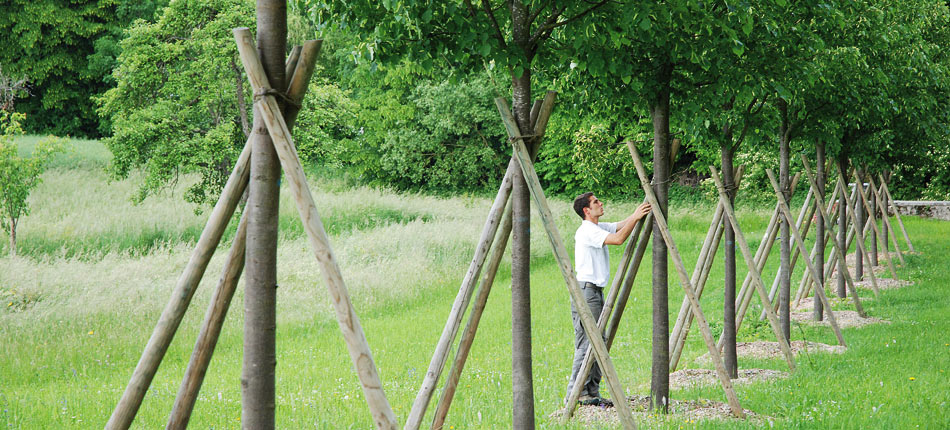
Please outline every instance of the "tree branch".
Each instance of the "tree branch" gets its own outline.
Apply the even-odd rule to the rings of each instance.
[[[546,32],[548,32],[557,28],[568,24],[581,18],[608,3],[611,0],[602,0],[585,10],[570,18],[561,21],[547,22],[537,30],[531,38],[531,43],[536,43],[542,36]],[[563,8],[561,11],[552,15],[556,20],[563,12]]]
[[[482,0],[481,3],[483,9],[488,16],[496,33],[495,35],[500,44],[503,48],[507,48],[507,45],[505,41],[504,35],[492,10],[491,6],[487,0]]]

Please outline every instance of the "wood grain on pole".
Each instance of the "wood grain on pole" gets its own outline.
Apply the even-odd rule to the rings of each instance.
[[[735,238],[749,270],[753,278],[753,286],[758,293],[763,306],[767,314],[767,318],[791,371],[795,370],[796,364],[789,344],[782,331],[778,317],[771,304],[759,271],[757,270],[753,254],[745,239],[723,183],[714,165],[709,167],[718,190],[720,203],[723,207],[725,215],[735,232]]]
[[[487,267],[486,267],[465,328],[460,339],[457,352],[436,407],[432,427],[434,429],[441,429],[445,421],[469,354],[496,275],[504,254],[512,229],[512,221],[511,206],[509,203],[505,209],[501,226],[494,241],[494,248]]]
[[[694,294],[685,266],[673,241],[664,216],[660,211],[654,211],[654,221],[658,227],[667,246],[675,268],[680,278],[680,283],[693,308],[693,312],[700,328],[701,333],[716,369],[717,374],[723,386],[727,400],[733,415],[739,418],[744,418],[745,414],[740,405],[729,376],[725,368],[720,354],[699,303]],[[648,199],[654,207],[659,207],[639,155],[631,141],[626,143],[634,161],[641,184]]]
[[[906,242],[911,252],[917,252],[914,248],[904,225],[898,209],[890,192],[886,182],[884,179],[883,175],[879,175],[886,198],[889,203],[893,208],[896,218],[904,236]]]
[[[166,429],[185,429],[190,419],[192,411],[222,328],[226,316],[244,266],[247,225],[247,212],[243,213],[222,273],[203,321],[198,337],[167,423]]]
[[[194,295],[195,289],[200,281],[228,223],[247,186],[249,171],[249,160],[251,149],[248,141],[244,147],[200,236],[194,250],[171,295],[171,299],[164,309],[127,386],[105,427],[107,429],[127,429],[131,424],[158,368]]]
[[[607,351],[605,343],[589,308],[583,305],[586,302],[580,290],[571,264],[571,260],[562,241],[553,217],[524,143],[519,134],[517,126],[504,98],[496,98],[495,101],[509,134],[515,136],[512,140],[514,153],[520,165],[530,192],[536,203],[560,269],[576,307],[584,330],[593,348],[607,383],[610,394],[615,400],[615,405],[624,428],[635,429],[636,425],[629,405],[626,400],[625,392]]]
[[[368,344],[356,313],[351,302],[338,265],[313,199],[289,131],[273,96],[268,94],[257,103],[275,147],[295,200],[298,211],[308,236],[312,250],[321,267],[321,271],[336,311],[338,323],[375,424],[379,428],[393,429],[397,427],[397,422],[386,397]],[[270,87],[259,60],[250,31],[246,28],[238,28],[233,31],[244,66],[256,94]]]
[[[620,262],[612,279],[610,288],[600,315],[598,317],[597,324],[600,331],[604,332],[619,295],[626,271],[633,256],[635,244],[639,242],[639,238],[643,232],[644,220],[640,220],[629,237]],[[571,384],[572,390],[568,393],[567,400],[561,419],[562,423],[566,423],[572,416],[584,384],[576,381],[586,381],[593,364],[592,350],[588,344],[582,364],[575,376],[575,381]],[[611,342],[607,342],[607,350],[610,350]]]
[[[889,221],[885,205],[880,194],[878,192],[872,176],[868,174],[868,179],[873,196],[882,215],[884,227],[889,230],[894,231]],[[900,260],[902,265],[906,265],[906,262],[898,245],[897,240],[893,236],[883,233],[886,238],[882,238],[885,254],[889,255],[886,242],[887,236],[891,236],[892,242],[894,244],[896,253]]]
[[[840,345],[846,346],[846,343],[842,335],[831,307],[830,303],[824,293],[824,285],[819,285],[815,290],[823,304],[827,313],[829,322],[837,338]],[[790,224],[792,216],[784,197],[771,169],[765,169],[769,178],[783,214]],[[796,228],[791,224],[789,230],[795,240],[799,245],[799,251],[802,253],[806,252],[803,241]],[[817,270],[810,260],[805,255],[807,269],[812,272],[813,276],[816,281],[821,278],[817,275]]]
[[[848,248],[843,248],[836,240],[833,247],[832,253],[837,255],[839,268],[844,268],[843,272],[839,272],[844,276],[846,283],[852,294],[852,298],[859,316],[864,317],[866,316],[860,301],[858,293],[847,269],[845,256]],[[828,230],[833,230],[831,223],[831,219],[827,211],[823,200],[820,199],[818,207],[820,211],[820,215]],[[806,157],[803,154],[802,159],[809,185],[817,189],[817,183],[812,174]],[[860,244],[863,238],[863,234],[857,234],[857,221],[853,211],[847,211],[851,218],[855,226],[855,236]],[[843,187],[847,183],[844,178],[839,176],[838,185],[841,190],[841,195],[847,195]],[[824,294],[824,285],[816,282],[816,295],[819,290]],[[877,285],[873,282],[876,278],[871,273],[872,285]],[[866,259],[868,253],[864,253]]]
[[[860,202],[870,216],[874,216],[870,207],[867,195],[865,194],[862,183],[856,169],[853,169],[853,176],[857,182],[857,185],[859,190]],[[897,272],[889,253],[885,253],[885,260],[886,260],[893,279],[898,280]],[[877,226],[876,221],[871,223],[872,230],[878,241],[878,245],[884,248],[888,247],[884,243]],[[870,262],[870,258],[867,258],[868,264],[871,269],[869,271],[873,274],[873,266]],[[865,253],[867,253],[866,249],[863,248]]]

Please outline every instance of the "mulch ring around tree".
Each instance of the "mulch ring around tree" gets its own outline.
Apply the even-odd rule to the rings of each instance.
[[[890,321],[873,317],[862,317],[855,311],[844,310],[840,311],[833,311],[837,323],[840,328],[862,327],[867,325],[876,324],[890,324]],[[812,312],[791,312],[790,316],[792,320],[802,324],[830,326],[826,316],[822,321],[815,321],[812,316]]]
[[[670,389],[680,389],[703,385],[717,385],[721,383],[715,370],[707,369],[681,369],[669,375]],[[751,368],[753,369],[738,369],[738,378],[732,380],[733,385],[745,384],[762,381],[768,381],[787,378],[790,375],[786,372],[776,370]]]
[[[737,343],[737,355],[742,358],[753,359],[784,359],[780,348],[778,342],[756,341],[758,342],[741,342]],[[806,342],[799,340],[791,342],[791,347],[793,355],[797,355],[802,352],[815,353],[831,353],[840,354],[846,352],[846,347],[838,345],[831,345],[815,342]],[[710,362],[708,352],[695,360],[700,364],[707,364]]]
[[[881,290],[893,289],[904,288],[902,287],[913,285],[913,282],[905,280],[896,280],[892,278],[887,278],[879,277],[876,279],[878,288]],[[871,290],[873,289],[871,278],[866,276],[862,281],[855,281],[855,287],[860,288]]]
[[[791,311],[794,312],[811,312],[814,307],[815,296],[803,298],[796,306],[793,301]],[[827,298],[833,308],[843,305],[849,306],[853,305],[853,301],[851,297],[840,298],[833,295],[827,295]],[[863,304],[869,301],[873,301],[875,297],[861,297],[860,299]]]
[[[672,427],[676,423],[696,423],[707,420],[728,421],[742,421],[733,416],[730,407],[725,403],[703,399],[699,400],[683,400],[671,399],[668,415],[657,414],[649,410],[650,400],[648,396],[629,396],[627,399],[633,412],[634,420],[640,425],[647,428],[657,427],[662,428]],[[619,425],[619,416],[613,406],[579,406],[575,412],[572,419],[588,425]],[[773,420],[773,418],[743,409],[748,421],[759,424],[764,424]],[[559,420],[564,409],[559,409],[548,416],[553,420]]]

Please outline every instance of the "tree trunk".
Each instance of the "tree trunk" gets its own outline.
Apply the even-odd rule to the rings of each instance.
[[[866,244],[859,242],[855,248],[855,281],[863,280],[864,276],[864,265],[862,249]],[[866,215],[863,206],[860,202],[860,198],[855,198],[854,206],[855,216],[858,223],[857,229],[863,227],[866,222]],[[858,182],[854,186],[863,188],[860,171],[857,171]],[[844,177],[849,177],[846,173]],[[860,191],[858,195],[860,197]]]
[[[818,274],[822,277],[815,282],[816,288],[823,288],[824,282],[824,260],[825,248],[820,244],[824,244],[825,229],[825,225],[820,213],[816,219],[816,240],[818,244],[815,256],[815,264]],[[825,195],[826,180],[825,159],[825,145],[823,141],[819,141],[816,146],[816,152],[817,166],[816,170],[818,187],[816,201],[824,201]],[[823,317],[823,306],[816,293],[813,300],[814,304],[813,309],[813,319],[816,321],[821,321]]]
[[[790,282],[791,242],[789,220],[780,216],[780,274],[778,298],[778,310],[781,328],[786,340],[790,340]],[[787,203],[790,197],[789,162],[789,131],[790,123],[787,103],[780,98],[777,104],[781,120],[779,132],[780,148],[779,185]]]
[[[844,247],[847,245],[847,211],[850,210],[845,202],[848,191],[847,184],[842,184],[841,196],[839,200],[838,236],[839,246],[843,253],[847,254],[847,248]],[[846,281],[842,272],[848,268],[838,266],[837,289],[836,293],[839,298],[847,298]],[[839,154],[838,161],[838,168],[843,176],[848,170],[848,164],[843,154]]]
[[[16,234],[17,224],[17,220],[10,218],[10,236],[9,240],[10,244],[10,256],[17,256]]]
[[[513,178],[513,185],[511,197],[513,222],[511,246],[512,265],[512,364],[513,428],[532,430],[535,426],[532,367],[530,292],[530,195],[521,169],[516,169]],[[527,6],[520,1],[511,2],[512,34],[513,42],[526,53],[525,58],[526,63],[521,76],[512,76],[513,115],[522,135],[534,134],[530,118],[532,104],[531,87],[530,55],[527,51],[529,29]],[[533,143],[527,140],[526,145],[531,148]]]
[[[868,270],[873,270],[875,266],[878,266],[878,246],[877,231],[874,229],[871,230],[870,248],[870,263],[872,267]],[[869,192],[869,195],[873,197],[869,199],[870,212],[868,216],[876,225],[877,211],[877,199],[873,198],[874,194]],[[865,169],[863,177],[868,177],[870,176]],[[886,240],[886,235],[881,237]],[[870,192],[870,185],[869,190]]]
[[[883,242],[885,245],[884,252],[889,254],[889,238],[888,223],[882,223],[882,230]],[[888,202],[886,193],[881,193],[881,200],[882,208],[880,209],[882,212],[882,218],[887,217],[889,204]],[[883,181],[880,184],[883,190]]]
[[[651,408],[662,413],[668,413],[669,396],[669,360],[668,269],[668,257],[667,248],[662,236],[659,225],[655,223],[653,227],[652,263],[653,279],[652,283],[653,325],[651,395]],[[670,159],[670,83],[673,67],[667,58],[656,61],[656,89],[648,102],[654,131],[654,151],[653,155],[654,167],[653,189],[660,207],[654,207],[653,211],[660,211],[665,217],[668,212],[668,195],[671,166]]]
[[[242,427],[246,429],[273,429],[275,425],[276,311],[276,262],[280,165],[273,145],[259,111],[255,109],[253,132],[255,136],[253,147],[247,208],[248,214],[246,265],[244,344],[244,357],[241,380],[242,388]],[[257,0],[258,50],[270,84],[273,88],[284,90],[285,84],[286,2],[273,0]]]
[[[738,367],[736,345],[736,267],[735,233],[730,222],[723,216],[724,260],[724,315],[722,340],[723,338],[723,358],[725,367],[730,377],[734,379],[738,377]],[[735,150],[732,141],[732,133],[730,128],[726,126],[721,147],[722,174],[723,184],[729,199],[730,205],[734,207],[736,193],[733,162]]]

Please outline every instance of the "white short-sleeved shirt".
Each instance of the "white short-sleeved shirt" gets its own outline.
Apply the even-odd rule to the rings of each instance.
[[[609,253],[605,241],[608,235],[617,231],[617,223],[601,222],[596,224],[585,219],[575,233],[575,269],[578,282],[582,287],[586,281],[602,287],[606,286],[609,279]]]

